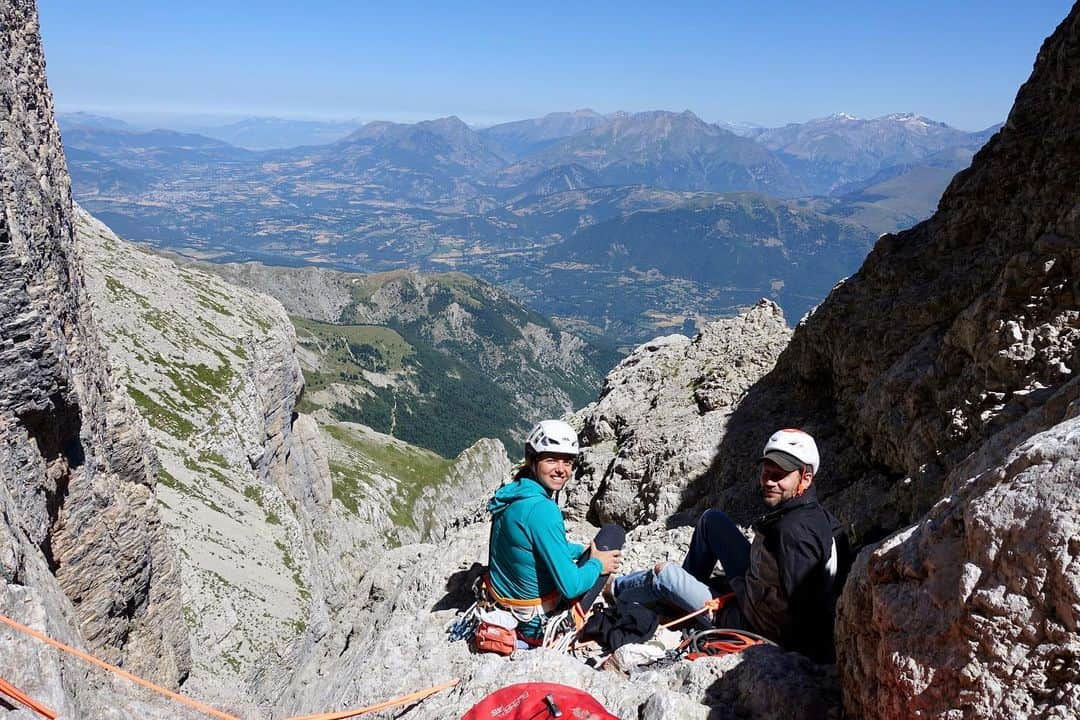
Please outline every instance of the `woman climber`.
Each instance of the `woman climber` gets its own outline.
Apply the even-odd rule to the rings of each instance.
[[[525,458],[515,473],[513,481],[498,490],[487,506],[493,517],[489,545],[489,574],[485,584],[492,601],[499,607],[512,613],[518,620],[518,636],[528,644],[538,644],[543,635],[546,622],[554,613],[570,608],[578,625],[601,591],[609,575],[620,568],[625,533],[618,525],[605,525],[588,547],[568,542],[562,514],[555,500],[556,493],[572,478],[580,451],[576,432],[566,422],[546,419],[534,428],[525,442]]]

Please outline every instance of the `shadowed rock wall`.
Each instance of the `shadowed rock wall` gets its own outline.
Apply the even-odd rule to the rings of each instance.
[[[798,327],[775,369],[752,389],[729,422],[714,471],[704,478],[699,489],[728,506],[751,510],[736,484],[768,433],[777,427],[802,426],[816,435],[824,449],[819,490],[862,539],[878,537],[920,516],[944,493],[949,470],[978,447],[1044,402],[1075,375],[1080,327],[1080,251],[1078,244],[1080,176],[1080,77],[1075,10],[1043,48],[1030,81],[1022,87],[1005,127],[975,157],[971,168],[955,176],[935,216],[905,233],[882,236],[859,272],[845,281]]]

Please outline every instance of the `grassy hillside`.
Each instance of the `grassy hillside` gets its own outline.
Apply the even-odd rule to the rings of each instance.
[[[510,393],[474,368],[435,348],[414,329],[367,325],[340,325],[292,317],[300,346],[319,356],[313,367],[305,368],[306,390],[300,406],[303,412],[326,407],[338,420],[359,423],[448,457],[453,457],[482,437],[496,437],[513,447],[517,442],[512,430],[519,422]]]

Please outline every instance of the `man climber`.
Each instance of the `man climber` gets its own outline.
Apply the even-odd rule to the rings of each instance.
[[[830,661],[834,654],[832,630],[841,569],[847,567],[849,552],[848,540],[838,520],[818,503],[812,478],[820,471],[820,455],[814,439],[802,430],[784,429],[769,437],[759,461],[759,488],[768,511],[752,524],[755,534],[752,545],[726,513],[711,508],[697,522],[683,566],[667,563],[614,579],[611,592],[620,600],[650,604],[662,601],[686,611],[698,610],[729,589],[735,596],[714,613],[710,621],[716,627],[749,630],[819,661]],[[711,578],[716,562],[723,566],[724,578]]]

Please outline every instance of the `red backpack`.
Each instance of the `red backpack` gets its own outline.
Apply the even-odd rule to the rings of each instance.
[[[521,683],[500,689],[486,697],[468,711],[460,720],[548,720],[554,718],[564,718],[568,720],[620,720],[608,712],[596,699],[582,690],[553,683]]]

